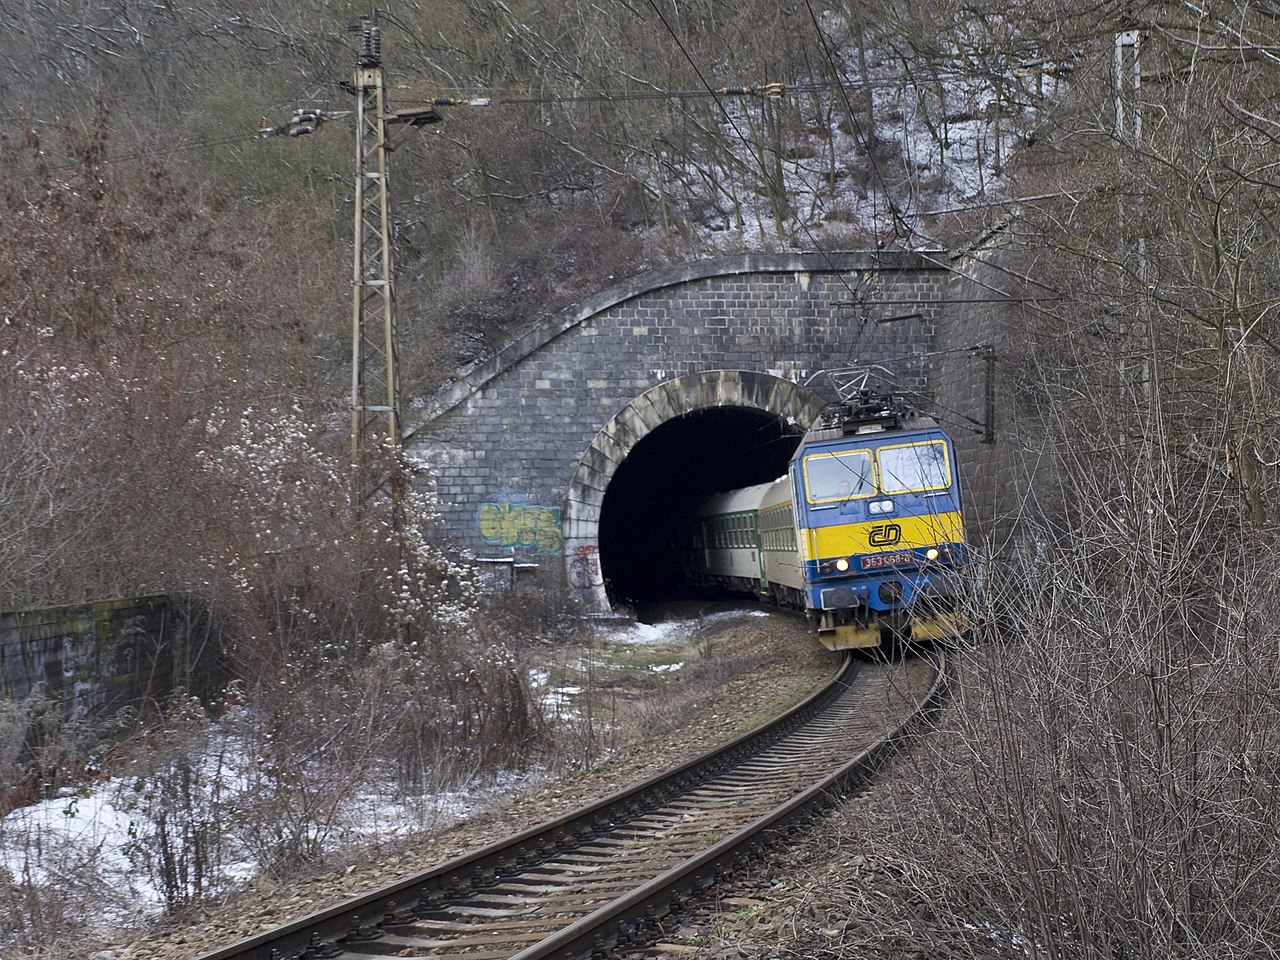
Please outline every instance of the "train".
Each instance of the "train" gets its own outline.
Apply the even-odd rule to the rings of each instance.
[[[864,390],[825,408],[804,435],[784,475],[770,482],[714,494],[698,507],[694,549],[696,574],[704,583],[804,611],[815,626],[820,644],[833,650],[871,648],[898,641],[914,642],[949,638],[964,630],[962,570],[968,558],[954,444],[933,418],[916,413],[902,398]]]

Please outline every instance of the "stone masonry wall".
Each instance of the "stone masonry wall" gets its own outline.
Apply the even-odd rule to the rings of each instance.
[[[1013,398],[1009,385],[1009,354],[1021,327],[1024,291],[1020,285],[1020,271],[1010,269],[996,237],[994,241],[951,258],[952,271],[935,384],[940,407],[951,417],[948,426],[955,440],[961,468],[967,528],[970,540],[985,551],[1007,555],[1017,534],[1015,519],[1023,501],[1026,472],[1019,460],[1017,437],[1013,436],[1011,418]]]
[[[629,402],[659,384],[710,370],[753,370],[804,385],[821,370],[861,363],[882,364],[895,371],[898,386],[929,395],[933,376],[933,354],[944,312],[950,264],[935,254],[872,253],[759,255],[690,264],[637,277],[541,323],[490,360],[470,371],[426,407],[410,437],[409,448],[432,465],[447,532],[482,556],[559,554],[564,546],[561,513],[565,492],[595,434]]]

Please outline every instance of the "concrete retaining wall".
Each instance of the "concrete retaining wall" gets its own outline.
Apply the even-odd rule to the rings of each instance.
[[[207,683],[213,677],[206,658],[191,655],[191,621],[164,596],[112,600],[0,614],[0,694],[17,701],[35,695],[59,701],[73,714],[103,719],[127,704],[145,709],[166,698],[176,687]]]

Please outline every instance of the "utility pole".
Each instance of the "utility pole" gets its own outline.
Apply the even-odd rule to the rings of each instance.
[[[1118,33],[1114,39],[1114,80],[1115,132],[1118,139],[1136,145],[1141,141],[1142,132],[1139,98],[1141,91],[1140,32],[1135,29]]]
[[[356,99],[357,143],[354,206],[354,237],[352,301],[351,446],[354,502],[361,502],[370,490],[387,482],[395,513],[395,526],[399,527],[403,480],[400,464],[401,418],[388,192],[386,134],[380,28],[371,20],[361,20],[361,46],[353,81]]]
[[[351,89],[356,98],[357,149],[355,182],[352,299],[351,436],[353,502],[359,503],[372,493],[385,489],[391,499],[394,529],[401,530],[407,481],[401,465],[402,422],[389,194],[389,124],[424,126],[442,119],[434,109],[421,109],[389,114],[386,106],[381,47],[381,35],[376,8],[371,17],[360,20],[361,45]]]
[[[356,96],[356,169],[355,173],[352,293],[351,438],[352,473],[351,494],[353,508],[361,512],[366,498],[385,491],[389,498],[394,555],[393,597],[403,596],[414,562],[406,553],[406,506],[409,478],[405,475],[402,446],[402,420],[389,192],[389,125],[418,127],[440,121],[441,115],[432,108],[420,108],[389,114],[386,103],[377,9],[359,22],[361,45],[350,91]],[[410,639],[409,622],[403,624],[404,640]]]
[[[1142,39],[1141,32],[1135,29],[1116,34],[1114,45],[1115,137],[1136,153],[1142,150],[1141,82],[1142,78],[1141,53]],[[1145,333],[1149,332],[1150,310],[1147,295],[1149,286],[1145,237],[1138,236],[1131,249],[1121,253],[1137,281],[1134,285],[1138,300],[1137,318]],[[1129,342],[1121,352],[1120,371],[1127,374],[1141,396],[1150,400],[1152,385],[1151,361],[1147,356],[1134,360],[1125,356],[1134,340],[1132,327],[1127,323],[1122,333]],[[1119,213],[1122,221],[1127,220],[1128,214],[1121,199]]]

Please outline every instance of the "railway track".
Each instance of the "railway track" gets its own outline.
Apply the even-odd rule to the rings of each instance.
[[[945,670],[941,653],[890,663],[848,659],[829,685],[781,718],[713,752],[637,786],[405,880],[203,957],[198,960],[310,960],[367,957],[464,957],[481,960],[585,957],[655,938],[666,918],[759,855],[764,848],[868,773],[939,699]]]

